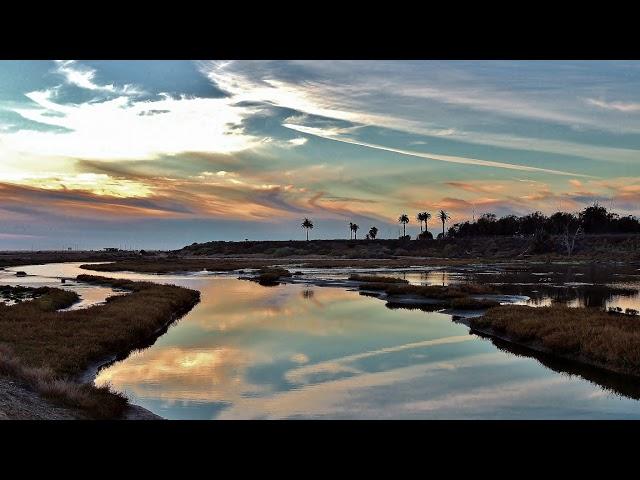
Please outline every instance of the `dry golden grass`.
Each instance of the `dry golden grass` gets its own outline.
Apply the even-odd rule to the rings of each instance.
[[[283,268],[275,267],[270,267],[266,268],[261,268],[257,273],[259,274],[255,277],[251,278],[251,280],[256,281],[260,284],[266,286],[270,286],[277,285],[282,277],[291,277],[292,275],[289,271]]]
[[[86,409],[89,415],[101,418],[113,418],[121,414],[126,405],[109,391],[75,383],[75,379],[93,364],[111,356],[122,355],[154,339],[160,330],[171,321],[191,309],[199,300],[199,292],[177,286],[109,279],[81,274],[79,281],[112,286],[129,290],[129,295],[110,297],[105,304],[79,310],[60,312],[56,310],[74,302],[77,296],[69,297],[71,292],[55,289],[31,301],[9,306],[0,305],[0,344],[10,347],[11,355],[23,371],[23,377],[43,395],[69,405]],[[10,356],[5,350],[5,364]],[[16,365],[15,372],[20,373],[20,369]]]
[[[57,376],[49,368],[41,367],[28,367],[22,364],[9,347],[0,345],[0,374],[13,378],[39,394],[40,396],[53,402],[77,410],[81,418],[96,418],[101,419],[116,418],[124,412],[128,404],[127,399],[119,393],[111,391],[108,386],[97,387],[87,384],[80,384]]]
[[[621,373],[640,376],[640,319],[629,316],[612,314],[593,308],[571,308],[564,306],[534,307],[508,305],[489,309],[483,317],[472,319],[471,326],[483,330],[489,330],[505,336],[520,344],[536,344],[554,354],[577,359],[589,364],[596,365]]]

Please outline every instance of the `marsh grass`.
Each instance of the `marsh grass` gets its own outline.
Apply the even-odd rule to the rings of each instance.
[[[31,301],[9,306],[0,305],[0,343],[4,348],[1,359],[2,370],[24,381],[43,396],[62,404],[81,409],[94,418],[118,418],[127,406],[126,398],[107,389],[76,383],[76,379],[92,365],[109,357],[127,354],[131,350],[155,338],[157,332],[174,319],[190,310],[199,300],[199,292],[176,286],[111,279],[80,274],[78,281],[121,288],[130,291],[128,295],[110,297],[105,304],[79,310],[61,312],[56,310],[66,307],[78,299],[75,293],[52,288],[45,294]]]
[[[484,316],[470,320],[471,326],[483,330],[489,330],[507,337],[517,343],[527,345],[536,345],[553,354],[578,359],[585,363],[600,366],[616,372],[640,376],[640,319],[634,316],[610,314],[601,310],[592,308],[572,308],[558,305],[537,308],[525,306],[508,305],[489,309]]]
[[[277,267],[268,267],[259,269],[256,277],[250,279],[253,280],[264,286],[270,286],[277,285],[283,277],[287,277],[287,278],[292,276],[291,272],[283,268]]]
[[[27,301],[35,302],[36,307],[43,310],[55,310],[68,307],[79,300],[79,296],[74,292],[47,287],[40,287],[34,288],[22,286],[16,286],[4,285],[0,287],[0,300],[7,300],[12,301],[18,304]]]
[[[488,285],[470,284],[461,284],[453,286],[438,286],[412,285],[405,281],[404,282],[386,283],[379,281],[376,282],[359,284],[359,289],[365,291],[371,291],[384,292],[388,297],[388,304],[395,306],[405,306],[411,304],[404,301],[401,303],[396,302],[398,297],[423,297],[427,299],[438,301],[441,307],[445,306],[458,309],[471,310],[484,309],[499,305],[499,303],[488,299],[475,299],[470,295],[476,295],[496,293],[496,289]],[[420,308],[424,304],[421,302],[416,302]]]

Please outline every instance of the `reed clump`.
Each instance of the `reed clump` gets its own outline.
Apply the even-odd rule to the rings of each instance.
[[[540,347],[553,354],[580,360],[585,363],[599,366],[616,372],[638,376],[640,372],[640,322],[637,317],[629,315],[616,315],[594,308],[572,308],[560,305],[534,308],[526,306],[505,305],[489,309],[484,316],[471,320],[471,326],[509,338],[516,343]]]

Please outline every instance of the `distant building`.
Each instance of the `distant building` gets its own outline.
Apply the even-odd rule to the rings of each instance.
[[[119,248],[112,247],[111,247],[104,248],[104,251],[107,252],[118,252],[119,250]]]

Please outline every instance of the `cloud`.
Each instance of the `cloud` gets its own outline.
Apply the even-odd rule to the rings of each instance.
[[[105,221],[124,220],[134,218],[179,218],[191,214],[189,208],[175,202],[168,198],[157,197],[143,198],[123,198],[106,194],[100,195],[81,190],[47,189],[0,183],[0,210],[5,212],[6,219],[19,218],[26,215],[38,218],[57,218],[65,221],[74,218],[80,218]]]
[[[492,161],[463,157],[447,155],[443,155],[399,149],[338,137],[318,128],[289,124],[283,124],[284,127],[304,133],[335,141],[386,151],[403,155],[418,157],[437,161],[487,167],[500,168],[533,172],[547,173],[557,175],[587,177],[591,177],[588,175],[536,167]]]
[[[536,122],[540,125],[560,125],[573,130],[586,128],[612,133],[640,133],[640,125],[615,122],[595,116],[583,108],[559,86],[552,72],[539,71],[535,88],[517,81],[510,82],[507,88],[500,80],[513,78],[508,61],[487,67],[500,73],[494,77],[474,74],[475,67],[460,68],[453,62],[370,62],[362,61],[310,62],[232,61],[228,62],[205,62],[200,69],[219,88],[242,101],[266,104],[294,110],[301,114],[349,122],[359,126],[372,126],[419,135],[445,138],[466,143],[488,145],[496,147],[585,157],[601,161],[633,162],[638,156],[638,150],[552,138],[524,136],[506,132],[500,133],[486,125],[497,124],[501,131],[505,123],[517,119]],[[308,122],[289,120],[285,123],[303,124]]]
[[[585,103],[604,109],[617,111],[627,113],[631,113],[640,112],[640,103],[628,102],[621,102],[617,101],[609,102],[602,100],[595,99],[591,98],[587,98]]]
[[[445,185],[470,192],[477,193],[487,194],[488,193],[496,193],[505,190],[506,186],[505,184],[488,182],[481,182],[477,181],[473,182],[451,181],[449,182],[445,182]]]
[[[115,178],[105,174],[88,173],[72,174],[13,174],[0,172],[0,182],[13,183],[26,186],[41,188],[47,190],[81,190],[97,195],[119,197],[123,198],[144,197],[150,196],[152,192],[150,186],[140,182],[124,178]]]
[[[307,143],[308,139],[303,137],[299,137],[299,138],[292,139],[287,142],[295,146],[301,146]]]
[[[56,61],[56,72],[64,76],[67,83],[83,89],[129,95],[137,95],[144,92],[131,85],[127,84],[120,88],[117,87],[113,84],[100,85],[95,82],[96,70],[79,65],[76,61],[70,60],[65,61]]]
[[[157,100],[140,101],[121,95],[108,100],[88,102],[77,104],[62,104],[55,102],[53,89],[27,93],[27,97],[38,105],[34,108],[14,108],[15,112],[24,118],[47,126],[61,128],[65,131],[30,130],[26,129],[0,134],[0,140],[6,148],[13,151],[44,156],[57,156],[87,159],[108,159],[112,160],[151,159],[164,154],[174,155],[184,152],[233,153],[260,146],[261,139],[244,133],[242,126],[243,121],[258,110],[254,107],[237,107],[230,98],[176,98],[166,95]],[[164,112],[151,115],[142,115],[150,111]]]

